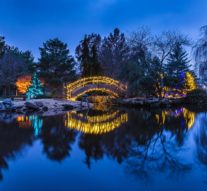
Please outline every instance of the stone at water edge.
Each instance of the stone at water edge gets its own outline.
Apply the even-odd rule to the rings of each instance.
[[[5,99],[1,102],[5,105],[13,105],[12,100],[11,98],[7,98]]]
[[[46,112],[47,110],[48,112],[48,108],[49,107],[46,106],[42,107],[42,111]]]
[[[44,106],[42,102],[40,101],[36,101],[35,104],[39,107],[43,107]]]
[[[62,105],[64,109],[65,110],[69,110],[74,109],[74,106],[73,106],[69,104],[62,104]]]
[[[4,105],[5,109],[9,109],[7,110],[13,109],[13,104],[12,100],[13,99],[7,98],[3,100],[2,103]]]
[[[26,108],[34,110],[39,110],[40,109],[36,104],[29,102],[25,102],[25,104]]]
[[[5,111],[6,108],[5,108],[4,104],[0,103],[0,111]]]

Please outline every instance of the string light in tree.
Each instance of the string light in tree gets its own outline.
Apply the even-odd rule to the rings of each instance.
[[[195,78],[191,72],[186,72],[185,77],[185,87],[186,91],[191,91],[197,88],[196,82]]]
[[[16,84],[17,89],[19,93],[24,94],[25,94],[27,90],[31,84],[31,75],[24,75],[26,76],[21,76],[17,79]]]
[[[26,95],[27,99],[31,99],[40,97],[44,95],[43,87],[42,83],[39,79],[37,73],[35,72],[32,78],[30,87],[28,89],[26,93]]]
[[[31,86],[31,82],[32,76],[30,75],[25,75],[18,77],[15,84],[16,84],[17,89],[20,94],[25,94],[30,86]],[[40,79],[43,85],[44,85],[44,80],[42,79]]]

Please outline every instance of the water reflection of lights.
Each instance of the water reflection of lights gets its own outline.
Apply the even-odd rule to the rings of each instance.
[[[40,132],[41,128],[42,130],[43,122],[43,118],[42,120],[39,116],[33,115],[29,117],[29,119],[32,123],[32,128],[33,126],[35,136],[38,136]]]
[[[119,112],[117,111],[110,113],[103,114],[98,116],[93,116],[85,115],[82,113],[77,113],[74,111],[71,112],[72,115],[76,115],[77,117],[82,119],[91,123],[98,123],[102,122],[115,118],[118,114]]]
[[[155,115],[156,119],[159,124],[164,125],[166,121],[166,118],[169,117],[173,117],[177,118],[178,117],[183,116],[185,120],[185,124],[186,123],[188,128],[190,129],[193,125],[195,121],[195,113],[190,111],[185,108],[179,108],[181,109],[177,109],[173,111],[162,111],[161,116],[157,114]]]
[[[22,116],[18,116],[16,119],[16,121],[17,121],[20,128],[27,128],[31,126],[31,121],[30,121],[28,116],[20,115]]]
[[[128,115],[127,113],[123,113],[117,112],[111,113],[95,116],[84,116],[83,114],[79,114],[76,112],[70,112],[68,113],[67,114],[67,118],[65,122],[66,123],[65,125],[70,128],[75,129],[84,133],[89,134],[102,134],[107,133],[119,127],[124,123],[128,121]]]
[[[43,125],[43,118],[42,120],[39,116],[35,115],[27,116],[21,115],[17,117],[16,120],[17,121],[20,128],[31,128],[31,126],[34,130],[35,137],[36,136],[38,136]]]
[[[195,113],[188,110],[184,108],[183,109],[183,114],[186,122],[188,126],[188,128],[191,128],[193,125],[195,121]]]

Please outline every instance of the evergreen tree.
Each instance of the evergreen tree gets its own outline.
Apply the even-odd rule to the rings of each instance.
[[[182,88],[184,87],[184,83],[185,73],[189,71],[190,64],[189,66],[190,59],[189,61],[188,56],[188,55],[186,51],[185,51],[182,46],[178,41],[174,46],[169,56],[168,61],[166,68],[166,85],[176,88]]]
[[[127,83],[128,85],[128,94],[131,96],[135,96],[140,95],[138,96],[148,95],[151,91],[152,86],[153,82],[151,74],[151,59],[149,54],[147,53],[149,52],[145,52],[141,55],[136,55],[128,60],[122,67],[120,70],[120,77],[118,78],[122,79],[122,81]]]
[[[39,60],[38,68],[40,71],[40,75],[44,77],[49,86],[58,86],[64,82],[68,82],[74,79],[75,77],[75,72],[74,65],[75,67],[75,62],[72,56],[69,54],[70,52],[68,48],[67,44],[61,41],[57,38],[53,39],[51,39],[43,43],[43,47],[40,48],[40,54],[41,56]]]
[[[101,74],[102,72],[100,63],[98,55],[101,39],[100,35],[96,34],[92,34],[90,35],[85,35],[84,39],[83,39],[77,47],[76,50],[76,56],[79,62],[80,62],[80,66],[81,76],[85,77],[88,76],[96,76]]]
[[[148,85],[149,89],[149,94],[157,97],[161,97],[162,95],[163,87],[164,83],[163,85],[164,70],[163,69],[161,60],[157,57],[156,56],[152,58],[150,58],[149,63],[150,61],[149,70],[149,71],[146,78],[146,83],[150,85]]]
[[[3,56],[5,47],[5,42],[4,37],[0,36],[0,57]]]
[[[126,60],[129,48],[128,50],[128,48],[125,37],[124,33],[121,33],[119,29],[117,28],[115,28],[112,34],[111,32],[108,37],[106,37],[103,39],[101,49],[99,55],[101,61],[101,65],[103,69],[104,74],[108,76],[110,76],[114,78],[119,78],[121,68],[125,66],[123,65],[126,64]]]
[[[92,72],[93,75],[97,75],[97,76],[102,74],[102,70],[100,62],[98,56],[98,49],[97,45],[98,46],[96,42],[92,47],[92,62],[90,63],[93,63]]]
[[[33,76],[31,81],[31,85],[28,89],[26,93],[26,95],[27,99],[31,99],[40,97],[44,95],[43,86],[41,82],[38,77],[38,74],[35,72]]]

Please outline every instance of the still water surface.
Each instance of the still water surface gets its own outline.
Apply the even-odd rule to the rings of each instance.
[[[41,117],[37,115],[30,115],[26,116],[0,113],[0,190],[5,191],[31,191],[35,190],[48,191],[90,190],[125,191],[148,190],[152,191],[161,190],[189,190],[202,191],[207,190],[207,112],[196,113],[183,108],[153,111],[129,109],[108,109],[101,107],[94,110],[79,112],[74,111],[61,115],[46,117]]]

